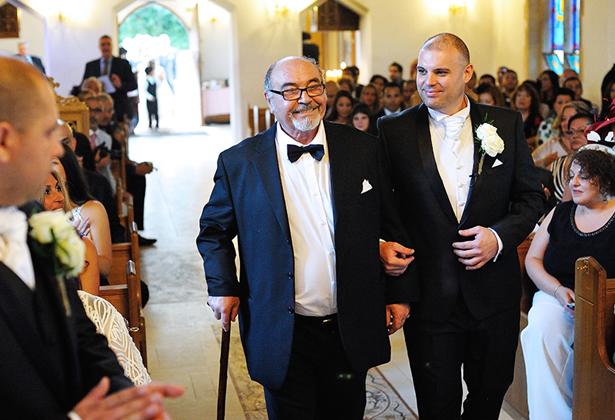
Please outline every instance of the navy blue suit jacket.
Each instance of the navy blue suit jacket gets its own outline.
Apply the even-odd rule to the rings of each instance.
[[[466,305],[474,317],[482,319],[519,305],[521,292],[520,273],[517,247],[532,230],[543,212],[545,197],[525,139],[521,117],[518,112],[503,108],[487,106],[471,102],[471,117],[474,139],[478,125],[490,120],[505,143],[504,151],[494,157],[485,154],[482,172],[479,176],[480,144],[474,141],[474,153],[473,180],[461,219],[458,223],[439,174],[432,146],[427,105],[421,104],[393,116],[384,117],[378,120],[380,135],[385,144],[392,171],[393,186],[399,200],[405,227],[416,248],[415,259],[420,284],[421,302],[413,307],[413,315],[429,321],[444,322],[454,309],[459,293],[463,295]],[[478,270],[466,270],[453,251],[452,243],[474,239],[461,237],[457,231],[476,226],[491,227],[497,232],[503,243],[503,251],[496,262],[490,261]]]
[[[210,296],[238,296],[241,302],[239,320],[242,340],[251,378],[274,390],[282,385],[287,372],[293,335],[295,294],[293,246],[278,165],[275,142],[276,124],[269,129],[223,152],[219,157],[213,192],[203,211],[200,222],[201,231],[196,241],[202,257]],[[333,206],[334,210],[338,315],[341,338],[351,364],[358,371],[389,361],[390,348],[386,326],[385,304],[408,302],[416,298],[412,289],[412,268],[398,278],[386,278],[381,275],[379,257],[379,238],[395,240],[408,246],[384,165],[383,150],[377,139],[350,127],[325,121],[330,167]],[[240,270],[239,282],[236,275],[235,252],[232,241],[238,235]],[[363,180],[367,180],[373,188],[362,194]]]

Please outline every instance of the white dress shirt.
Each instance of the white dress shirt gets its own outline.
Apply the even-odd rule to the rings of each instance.
[[[438,171],[443,182],[448,197],[456,217],[460,221],[466,206],[469,192],[474,160],[474,141],[470,115],[470,101],[466,98],[466,107],[450,116],[428,107],[431,140]],[[459,136],[451,138],[446,133],[446,118],[465,118]],[[503,249],[503,243],[497,232],[493,229],[488,227],[495,235],[498,245],[498,250],[492,261],[496,261]]]
[[[28,225],[26,215],[14,206],[9,207],[0,207],[0,260],[20,278],[31,290],[35,290],[35,277],[31,255],[27,243],[27,237]]]
[[[317,161],[308,153],[303,154],[295,163],[291,163],[287,155],[287,145],[304,146],[287,135],[278,123],[276,134],[276,143],[278,162],[293,248],[295,271],[294,277],[295,287],[295,313],[307,316],[326,316],[337,312],[336,261],[334,242],[334,224],[328,152],[324,127],[321,121],[317,134],[310,144],[320,144],[324,146],[325,153],[321,161]]]

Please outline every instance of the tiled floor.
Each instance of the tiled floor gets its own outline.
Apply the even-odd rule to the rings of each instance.
[[[206,303],[206,292],[201,261],[195,245],[200,213],[211,192],[218,153],[231,146],[230,130],[228,126],[203,127],[198,133],[159,133],[133,137],[130,141],[130,154],[132,159],[151,161],[159,169],[147,177],[146,211],[144,236],[158,238],[156,246],[142,249],[141,256],[143,278],[150,285],[151,298],[145,310],[147,333],[149,369],[153,380],[179,383],[186,387],[186,393],[182,398],[168,402],[166,405],[174,420],[216,419],[216,409],[219,356],[218,342],[216,335],[219,326]],[[416,402],[402,334],[392,336],[392,362],[380,367],[381,372],[410,407],[416,411]],[[228,384],[226,420],[262,419],[257,412],[244,413],[234,384],[243,382],[230,377]],[[499,420],[515,420],[503,410]],[[233,334],[237,335],[237,329],[234,325]]]

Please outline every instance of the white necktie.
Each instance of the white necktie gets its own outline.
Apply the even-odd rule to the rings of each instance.
[[[35,284],[35,277],[30,253],[27,244],[27,239],[28,225],[26,215],[15,207],[0,207],[0,260],[24,281],[24,282],[30,289],[34,290]]]
[[[459,157],[461,142],[460,137],[463,126],[465,122],[465,118],[460,116],[450,116],[444,119],[445,127],[446,131],[445,138],[452,143],[452,151],[456,157]]]

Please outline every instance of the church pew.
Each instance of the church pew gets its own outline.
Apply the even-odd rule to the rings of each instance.
[[[128,232],[129,242],[112,244],[112,269],[107,279],[110,285],[123,284],[126,282],[125,271],[125,266],[128,261],[132,260],[136,267],[136,272],[139,279],[140,277],[139,246],[138,241],[138,230],[135,222],[133,221],[129,226]]]
[[[126,319],[129,332],[137,348],[141,353],[144,365],[147,367],[147,360],[146,337],[145,320],[142,313],[141,288],[140,282],[136,272],[136,265],[131,259],[125,263],[125,282],[122,284],[117,284],[106,286],[101,286],[99,292],[99,296],[110,302],[122,315]]]
[[[605,271],[593,257],[585,257],[577,260],[575,278],[575,331],[573,385],[573,420],[612,420],[615,416],[615,367],[612,360],[614,348],[615,330],[615,317],[614,313],[615,297],[615,279],[607,279]]]

